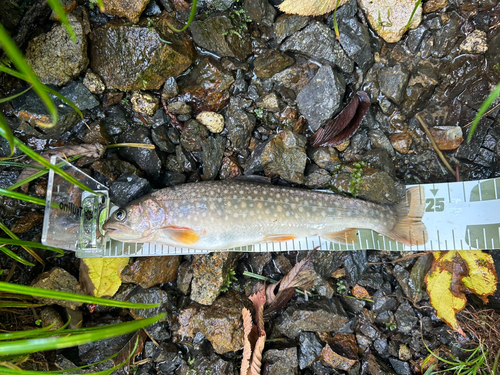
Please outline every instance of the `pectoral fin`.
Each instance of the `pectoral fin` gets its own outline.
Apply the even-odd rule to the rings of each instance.
[[[323,237],[334,242],[352,244],[350,243],[356,242],[357,244],[358,240],[357,233],[355,228],[347,228],[349,229],[320,236]]]
[[[185,245],[191,245],[199,241],[200,237],[195,231],[187,227],[168,226],[163,229],[168,232],[168,237],[177,242],[181,243]]]
[[[287,241],[292,240],[296,238],[296,236],[292,235],[278,234],[274,234],[272,235],[267,235],[263,238],[263,242],[276,242]]]

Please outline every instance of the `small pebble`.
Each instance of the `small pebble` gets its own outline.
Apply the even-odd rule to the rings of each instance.
[[[440,150],[454,150],[458,148],[463,141],[463,132],[461,126],[437,126],[429,129],[437,145]]]
[[[131,102],[133,106],[134,111],[152,116],[156,111],[159,107],[159,99],[147,93],[142,92],[138,91],[134,91],[131,98]]]
[[[350,140],[348,140],[344,142],[339,145],[335,146],[336,149],[340,152],[342,152],[347,149],[347,148],[350,144]]]
[[[89,90],[90,91],[95,94],[101,94],[105,91],[106,87],[101,78],[96,74],[90,71],[87,71],[83,81],[84,86],[86,86]]]
[[[200,112],[196,118],[199,122],[207,127],[210,132],[215,133],[221,133],[224,128],[224,119],[223,115],[210,111]]]
[[[485,32],[481,30],[475,30],[466,37],[466,38],[460,45],[460,49],[462,52],[476,54],[483,53],[488,50],[487,40],[487,36]]]
[[[411,136],[407,133],[397,133],[390,136],[390,141],[395,150],[396,150],[402,154],[406,154],[409,152],[411,145],[412,141]]]

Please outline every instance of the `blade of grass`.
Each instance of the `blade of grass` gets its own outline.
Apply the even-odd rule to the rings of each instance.
[[[44,171],[48,172],[48,170],[46,168],[33,165],[29,164],[21,163],[17,162],[5,161],[0,161],[0,165],[11,167],[19,167],[24,168],[35,169]]]
[[[0,308],[34,308],[39,307],[44,305],[42,304],[36,304],[24,302],[4,301],[0,301]]]
[[[4,135],[3,135],[6,140],[8,141],[11,153],[10,157],[14,154],[14,150],[15,144],[14,142],[15,138],[10,127],[1,113],[0,115],[0,129]]]
[[[467,138],[467,142],[469,143],[472,138],[472,137],[479,122],[482,117],[491,105],[495,100],[496,98],[500,96],[500,83],[499,83],[492,92],[482,104],[472,124]]]
[[[108,144],[107,149],[111,148],[128,147],[132,147],[150,149],[155,149],[155,145],[150,144],[134,143],[117,143],[119,144],[115,144],[109,145]]]
[[[53,327],[55,323],[52,324],[46,327],[34,329],[23,331],[16,331],[12,332],[0,333],[0,341],[8,340],[21,339],[25,339],[31,337],[36,337],[48,331]]]
[[[76,43],[76,35],[67,17],[66,13],[63,8],[59,0],[47,0],[48,4],[57,15],[58,16],[60,21],[65,27],[73,42]]]
[[[5,247],[5,243],[4,245],[0,245],[0,251],[1,251],[8,256],[22,264],[29,266],[34,266],[36,265],[22,258],[15,253],[11,250]]]
[[[194,19],[194,18],[196,14],[197,4],[198,0],[193,0],[191,8],[191,10],[189,18],[185,26],[181,29],[177,29],[167,22],[166,23],[167,25],[172,31],[180,33],[186,30]]]
[[[61,349],[84,344],[94,341],[100,340],[136,331],[156,322],[163,318],[167,314],[163,314],[150,318],[115,324],[104,327],[102,329],[87,333],[78,334],[67,336],[54,337],[43,339],[30,339],[11,342],[13,341],[0,343],[0,355],[9,355],[24,354],[42,351]]]
[[[17,239],[0,238],[0,245],[5,245],[26,246],[30,246],[41,249],[46,250],[52,251],[62,255],[64,255],[64,251],[60,249],[42,244],[37,242],[28,241]]]
[[[34,250],[23,244],[19,245],[40,263],[45,266],[45,262],[44,261]],[[17,241],[21,241],[13,232],[2,223],[0,221],[0,229],[4,231],[11,239]]]
[[[46,125],[52,125],[58,122],[58,114],[55,105],[42,86],[42,84],[34,72],[25,61],[22,53],[12,40],[4,27],[0,23],[0,39],[2,48],[15,65],[19,72],[25,74],[27,78],[29,78],[28,82],[32,84],[34,90],[44,103],[49,112],[52,119],[52,123]]]
[[[125,308],[144,309],[158,307],[161,303],[153,304],[142,304],[95,297],[73,293],[54,291],[33,287],[2,282],[0,282],[0,291],[40,297],[46,298],[57,299],[87,303],[100,304],[98,305],[117,307]]]
[[[418,0],[415,4],[414,8],[406,26],[404,32],[407,32],[413,19],[414,15],[416,12],[418,8],[422,1],[423,0]]]
[[[8,187],[6,190],[11,191],[13,191],[19,187],[23,186],[23,185],[32,181],[48,173],[49,169],[41,167],[35,167],[41,170],[38,172],[30,176],[29,176],[22,180]],[[81,155],[77,155],[68,159],[68,162],[72,162],[82,157]],[[59,163],[55,165],[58,167],[61,167],[65,165],[64,161]],[[28,165],[26,164],[21,164],[24,165]]]
[[[29,91],[32,87],[31,85],[30,87],[23,91],[8,97],[4,98],[0,98],[0,103],[4,103],[12,100],[24,94]]]
[[[340,0],[337,0],[336,5],[334,10],[333,19],[333,23],[336,36],[337,40],[340,41],[340,34],[339,30],[336,16],[338,7],[340,2]]]
[[[46,205],[46,203],[45,199],[34,197],[22,193],[16,192],[14,192],[6,189],[0,188],[0,195],[6,196],[15,199],[17,199],[36,204],[44,206]]]

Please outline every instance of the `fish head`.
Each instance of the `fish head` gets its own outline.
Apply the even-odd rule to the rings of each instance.
[[[145,199],[138,199],[115,211],[113,213],[103,225],[103,229],[107,236],[115,240],[123,242],[151,242],[155,240],[156,231],[162,227],[167,218],[165,209],[153,199],[149,198]]]

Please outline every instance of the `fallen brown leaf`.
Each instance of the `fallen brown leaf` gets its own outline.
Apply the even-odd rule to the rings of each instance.
[[[357,298],[371,298],[371,297],[367,290],[363,287],[357,284],[352,288],[352,295]]]
[[[352,360],[342,356],[336,353],[332,350],[328,344],[326,344],[322,351],[320,355],[320,359],[322,363],[330,366],[336,369],[345,371],[349,371],[351,367],[355,364],[356,360]]]

